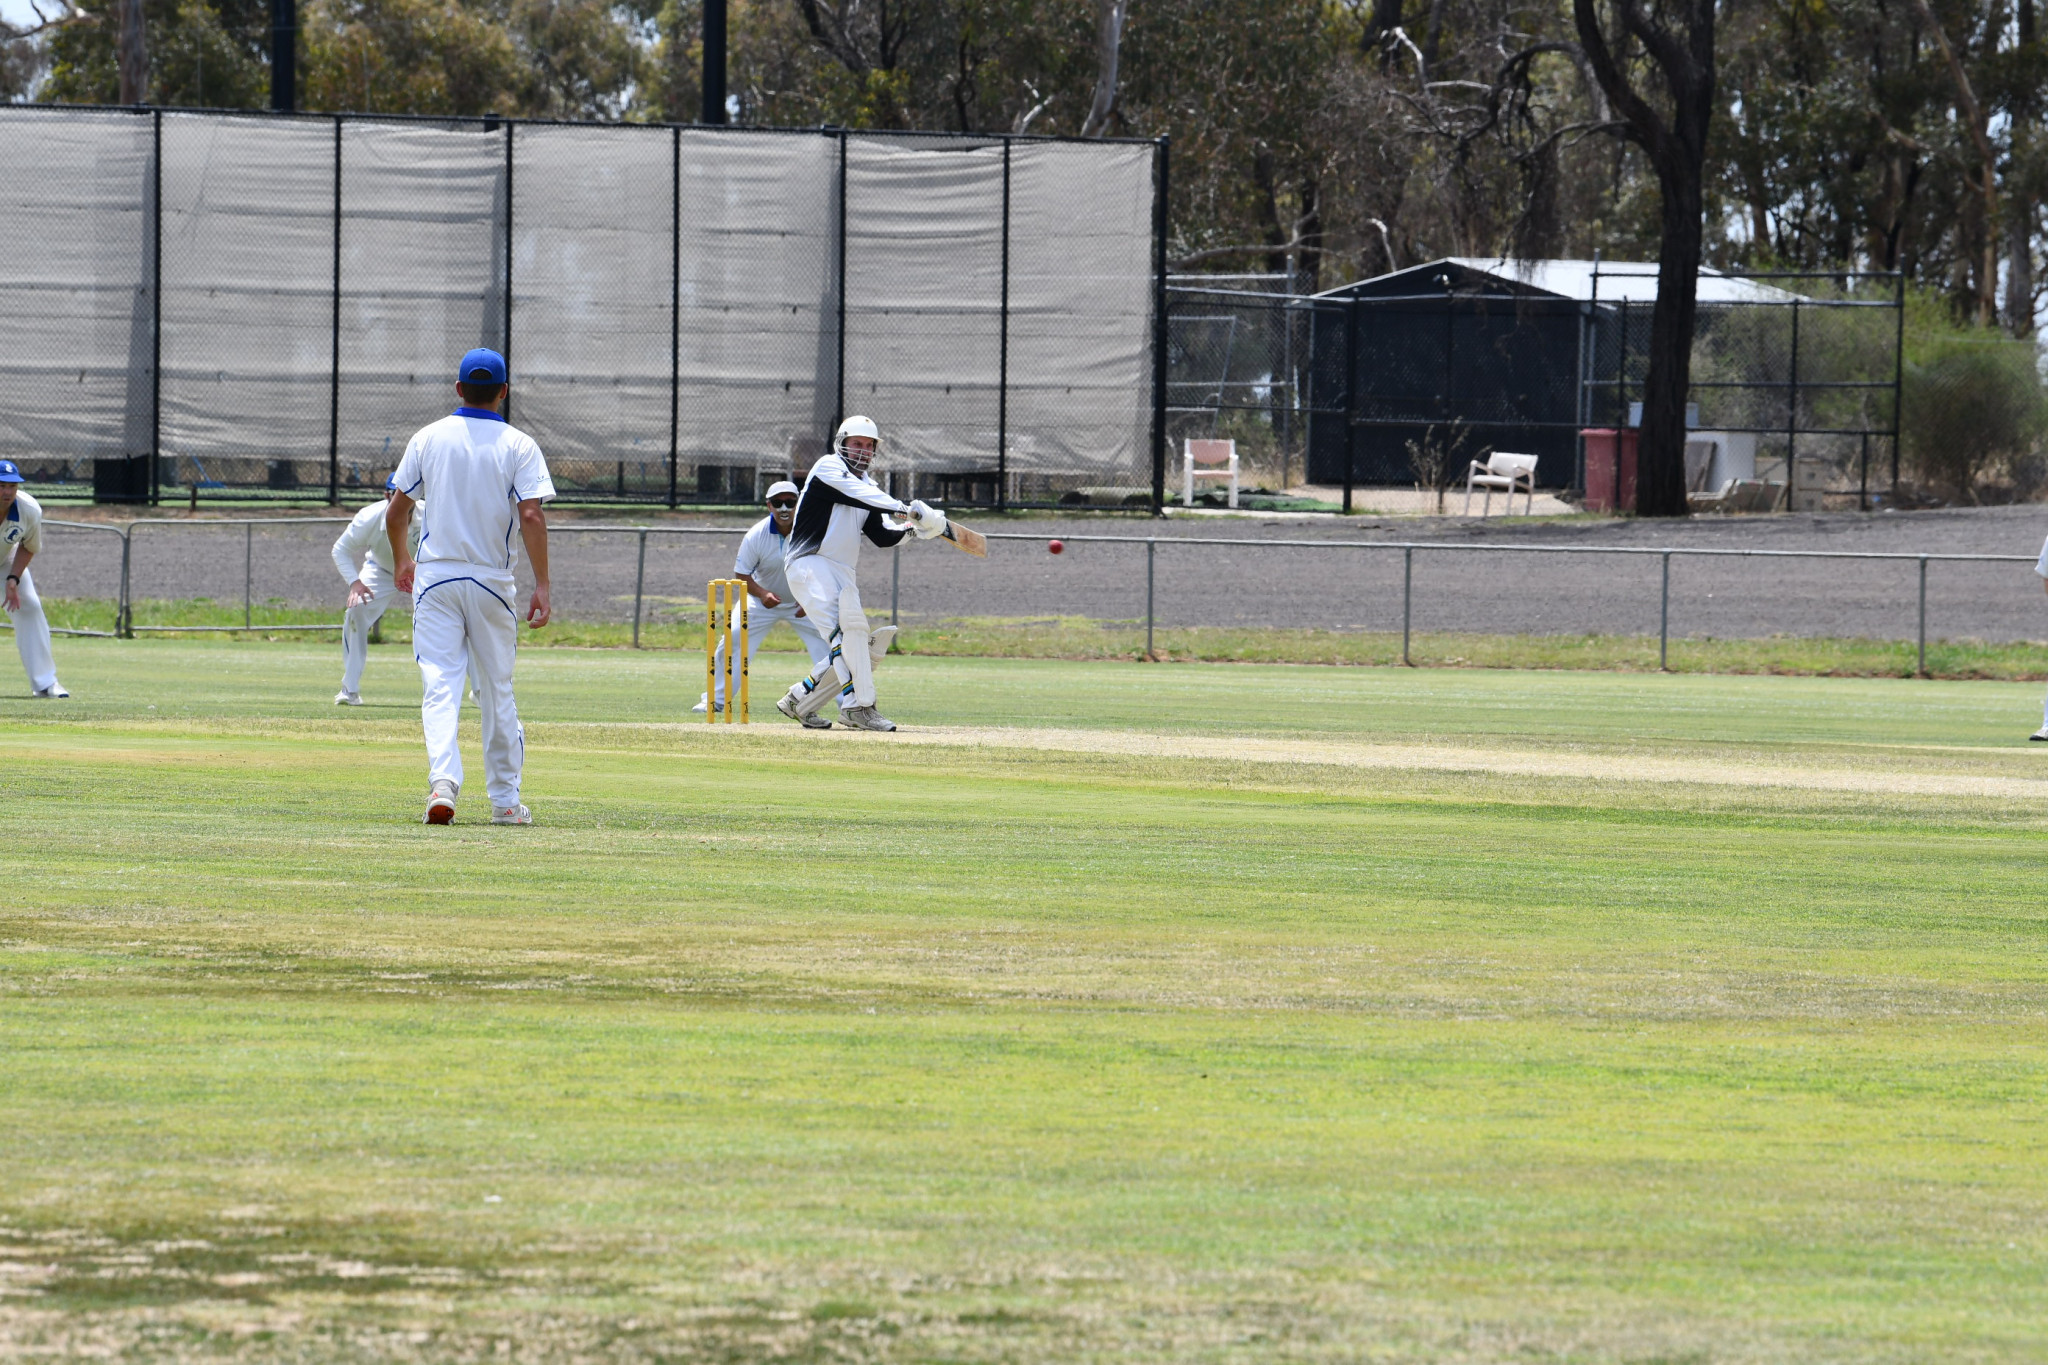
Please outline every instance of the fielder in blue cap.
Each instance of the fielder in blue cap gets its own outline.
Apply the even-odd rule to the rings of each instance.
[[[465,673],[478,698],[491,823],[530,825],[532,812],[521,801],[524,743],[512,686],[517,637],[515,570],[522,545],[534,580],[525,620],[535,629],[546,625],[550,614],[547,533],[542,504],[556,495],[539,445],[505,420],[510,381],[503,356],[492,349],[467,351],[457,366],[457,411],[415,433],[393,475],[385,528],[394,564],[396,589],[414,594],[414,651],[423,679],[422,720],[430,767],[426,823],[452,824],[464,773],[458,743],[459,710]],[[409,539],[416,506],[424,523],[416,541]]]
[[[57,679],[49,625],[29,571],[29,563],[41,549],[42,508],[35,499],[20,489],[23,479],[15,462],[0,458],[0,542],[13,551],[6,575],[4,605],[14,625],[17,646],[35,698],[64,698],[70,695]]]

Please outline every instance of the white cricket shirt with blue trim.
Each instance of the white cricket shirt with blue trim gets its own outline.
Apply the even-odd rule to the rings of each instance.
[[[764,518],[747,532],[740,545],[736,556],[734,575],[747,575],[765,591],[787,602],[794,601],[786,576],[786,538],[776,531],[773,515]]]
[[[538,444],[491,410],[463,407],[450,416],[426,426],[412,437],[390,483],[409,497],[429,504],[416,513],[423,518],[415,590],[416,599],[440,583],[466,578],[479,583],[511,604],[519,549],[517,503],[530,499],[549,500],[556,493]]]
[[[18,491],[4,518],[0,518],[0,543],[6,547],[5,560],[11,565],[13,550],[23,546],[33,555],[41,552],[42,509],[37,501],[25,492]]]

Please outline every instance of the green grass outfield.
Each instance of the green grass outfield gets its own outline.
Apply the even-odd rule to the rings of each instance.
[[[69,703],[29,702],[16,672],[0,696],[8,896],[0,913],[0,1352],[145,1358],[881,1361],[2021,1362],[2048,1357],[2048,775],[2036,684],[902,658],[880,673],[901,736],[806,735],[774,715],[745,731],[682,720],[702,661],[691,654],[537,649],[521,658],[532,829],[422,828],[416,673],[402,646],[375,649],[362,710],[335,709],[333,644],[60,640]]]
[[[1149,641],[1155,657],[1180,662],[1285,663],[1394,666],[1404,658],[1400,633],[1283,628],[1166,627],[1147,634],[1141,621],[1102,621],[1085,618],[907,618],[896,648],[903,653],[929,656],[1134,661],[1144,658]],[[1408,659],[1417,666],[1535,669],[1671,672],[1853,677],[1914,677],[1923,661],[1914,641],[1777,635],[1749,640],[1675,636],[1661,652],[1656,636],[1606,634],[1533,636],[1417,631],[1408,642]],[[209,599],[142,600],[133,604],[133,620],[145,636],[151,626],[190,630],[217,625],[279,628],[277,639],[332,638],[339,616],[332,608],[293,607],[272,601],[243,606]],[[1951,679],[2038,680],[2048,676],[2048,647],[2037,641],[1936,640],[1927,642],[1925,675]],[[701,651],[704,632],[700,606],[651,603],[638,640],[644,649]],[[630,623],[558,620],[532,644],[576,648],[625,648],[635,639]],[[112,632],[116,622],[112,599],[55,599],[45,604],[57,628]],[[382,622],[383,636],[396,643],[409,639],[410,617],[394,610]],[[765,647],[774,652],[801,652],[792,632],[773,633]]]

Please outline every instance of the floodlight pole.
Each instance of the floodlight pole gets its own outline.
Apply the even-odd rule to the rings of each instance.
[[[727,96],[727,0],[704,0],[703,33],[702,102],[700,121],[705,124],[722,125],[728,123]]]
[[[275,112],[293,112],[297,109],[296,74],[297,0],[271,0],[271,90],[270,109]]]

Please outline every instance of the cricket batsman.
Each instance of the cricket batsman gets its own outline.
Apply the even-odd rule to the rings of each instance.
[[[798,635],[810,657],[814,678],[829,669],[828,644],[793,597],[786,575],[787,544],[800,491],[794,483],[784,480],[772,484],[765,495],[769,514],[749,530],[739,546],[733,572],[759,604],[752,617],[766,622],[748,633],[748,666],[774,624],[787,622]],[[702,696],[692,712],[722,711],[726,700],[724,656],[728,641],[721,639],[714,650],[713,665],[715,696]],[[884,652],[896,629],[886,626],[872,637]],[[816,715],[804,719],[807,728],[830,728],[830,722]]]
[[[366,661],[370,633],[399,593],[395,584],[395,567],[386,530],[390,493],[387,487],[385,499],[362,508],[332,545],[333,560],[347,587],[343,634],[344,668],[341,687],[334,700],[337,705],[362,706],[359,688]],[[425,509],[417,508],[408,530],[408,548],[416,558]],[[355,562],[362,555],[360,571]]]
[[[460,407],[414,434],[392,479],[386,531],[394,563],[396,589],[414,594],[414,650],[423,678],[422,718],[429,763],[430,792],[424,819],[430,825],[452,824],[463,775],[457,724],[466,670],[478,698],[492,824],[528,825],[533,818],[520,799],[524,746],[512,685],[517,639],[515,529],[527,553],[535,583],[525,616],[531,628],[545,627],[551,614],[545,502],[556,494],[538,444],[504,418],[510,382],[505,360],[497,351],[478,347],[461,358],[456,385]],[[410,528],[417,503],[431,503],[431,515],[423,517],[417,561],[411,551]]]
[[[854,730],[894,731],[895,724],[877,712],[871,636],[856,585],[856,564],[862,537],[884,549],[897,545],[908,531],[925,540],[945,532],[945,515],[917,500],[906,505],[884,492],[867,472],[879,448],[879,427],[866,416],[851,416],[838,425],[831,450],[812,467],[799,496],[787,548],[786,572],[789,585],[804,613],[827,641],[831,674],[815,674],[794,685],[777,703],[778,710],[809,725],[826,702],[837,699],[840,724]]]
[[[36,500],[21,490],[23,479],[15,462],[0,458],[0,542],[12,551],[6,574],[4,606],[14,625],[18,651],[29,680],[32,696],[42,699],[66,698],[70,695],[58,680],[54,663],[51,631],[29,571],[29,563],[41,548],[42,509]]]

